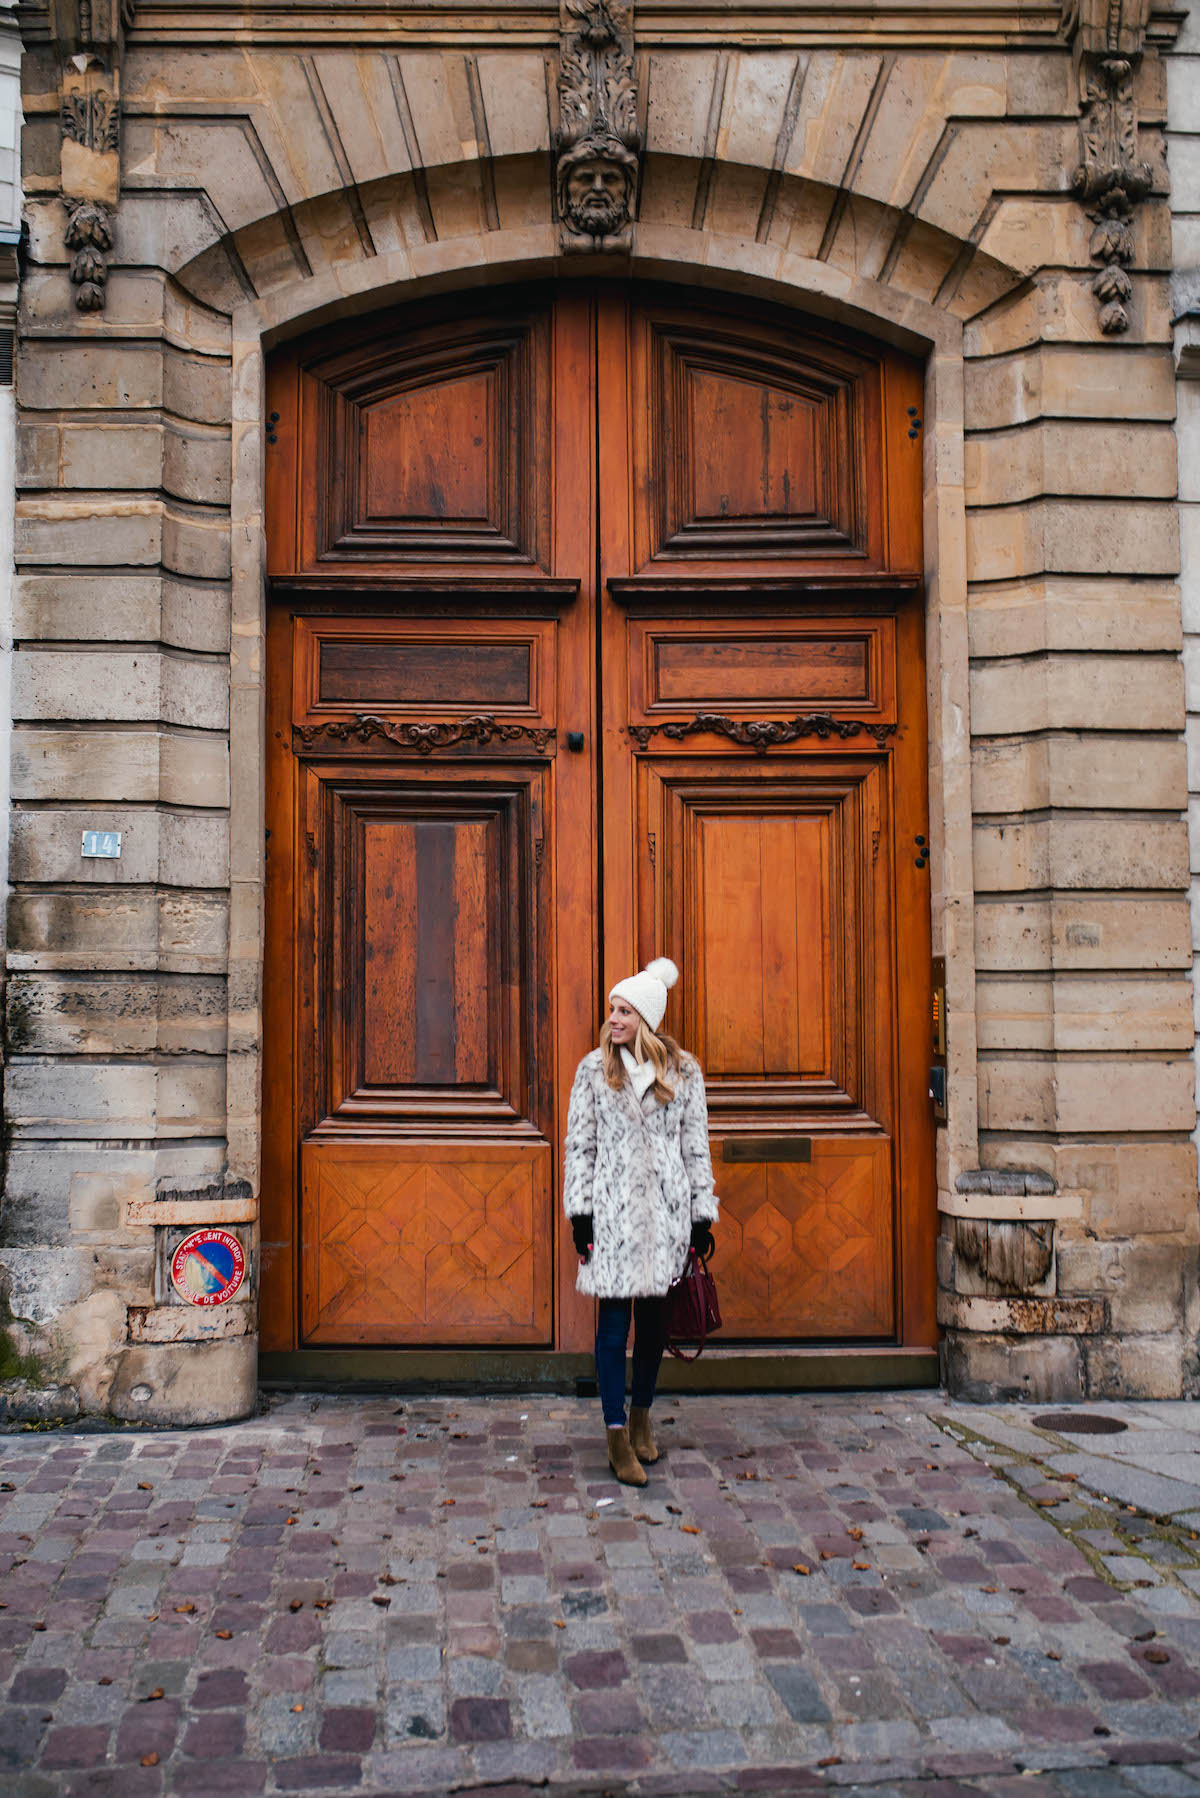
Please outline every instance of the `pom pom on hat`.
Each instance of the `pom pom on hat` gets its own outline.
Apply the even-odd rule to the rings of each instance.
[[[656,958],[642,971],[615,984],[609,994],[610,1003],[614,998],[621,997],[636,1010],[651,1030],[657,1031],[666,1010],[668,989],[676,984],[680,973],[676,964],[668,958]]]

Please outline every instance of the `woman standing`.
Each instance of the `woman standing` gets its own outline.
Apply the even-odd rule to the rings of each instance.
[[[571,1093],[565,1149],[564,1204],[580,1259],[577,1289],[598,1299],[595,1357],[611,1467],[622,1484],[645,1486],[643,1466],[659,1459],[648,1419],[666,1338],[666,1293],[685,1270],[690,1246],[706,1256],[714,1252],[710,1224],[717,1217],[703,1080],[698,1063],[659,1029],[679,969],[665,957],[618,983],[610,991],[610,1015],[600,1032],[600,1045],[579,1063]],[[635,1326],[629,1423],[625,1415],[625,1360],[631,1317]]]

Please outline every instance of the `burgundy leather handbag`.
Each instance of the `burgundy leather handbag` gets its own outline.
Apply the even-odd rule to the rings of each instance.
[[[705,1261],[694,1248],[690,1248],[686,1267],[681,1277],[669,1290],[667,1297],[667,1347],[675,1358],[688,1362],[698,1359],[704,1348],[708,1336],[721,1328],[721,1319],[716,1286]],[[698,1343],[695,1353],[690,1355],[682,1352],[679,1343]]]

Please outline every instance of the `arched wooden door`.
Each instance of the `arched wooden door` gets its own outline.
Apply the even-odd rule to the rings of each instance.
[[[658,954],[672,954],[684,972],[665,1020],[706,1066],[721,1220],[724,1344],[934,1343],[932,1126],[927,1093],[930,970],[921,550],[920,369],[897,353],[803,318],[624,287],[515,290],[376,317],[293,345],[273,359],[269,383],[268,881],[261,1344],[266,1349],[583,1349],[592,1329],[557,1205],[566,1095],[576,1060],[593,1044],[609,982]]]

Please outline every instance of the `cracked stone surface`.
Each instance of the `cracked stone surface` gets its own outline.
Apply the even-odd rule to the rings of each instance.
[[[99,1434],[40,1428],[0,1439],[0,1787],[13,1797],[459,1791],[663,1794],[749,1791],[1065,1795],[1200,1794],[1200,1419],[1180,1405],[1089,1405],[1128,1426],[1111,1437],[1037,1426],[1032,1408],[957,1406],[938,1394],[687,1397],[654,1409],[663,1455],[645,1490],[624,1490],[610,1477],[594,1400],[282,1396],[245,1424],[209,1430]]]

